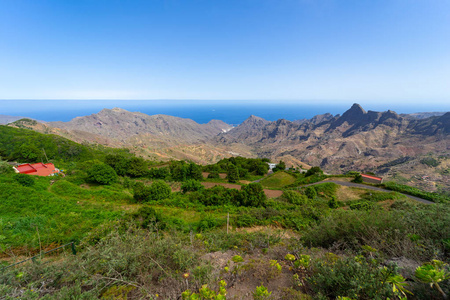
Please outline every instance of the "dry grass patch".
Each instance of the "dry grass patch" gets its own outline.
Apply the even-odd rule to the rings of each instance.
[[[359,200],[363,194],[367,193],[367,190],[362,189],[358,188],[348,187],[344,186],[340,186],[337,191],[336,194],[338,200],[342,201],[346,201]]]

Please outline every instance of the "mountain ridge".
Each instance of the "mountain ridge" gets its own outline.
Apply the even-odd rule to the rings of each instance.
[[[28,127],[41,132],[58,134],[79,142],[85,141],[116,147],[128,147],[136,154],[161,160],[180,159],[192,160],[199,163],[212,163],[222,158],[238,155],[250,157],[267,157],[274,161],[284,158],[289,166],[301,165],[320,166],[329,173],[341,173],[351,170],[376,172],[386,176],[395,176],[396,167],[378,168],[404,157],[415,157],[413,171],[402,169],[402,173],[420,174],[421,170],[420,158],[431,153],[436,156],[450,157],[450,112],[423,118],[406,117],[390,110],[382,112],[367,111],[356,103],[341,115],[321,114],[307,120],[293,121],[282,119],[271,121],[252,115],[235,128],[219,120],[212,120],[205,124],[199,124],[192,120],[164,115],[155,115],[151,116],[138,112],[130,112],[120,108],[104,109],[98,113],[87,116],[75,118],[68,122],[51,122]],[[437,169],[435,173],[437,181],[442,180],[450,187],[450,182],[443,180],[445,169]]]

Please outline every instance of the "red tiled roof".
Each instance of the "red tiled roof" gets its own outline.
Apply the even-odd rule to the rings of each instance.
[[[42,163],[38,163],[34,164],[23,164],[16,167],[16,168],[19,172],[20,173],[32,175],[44,176],[48,176],[54,173],[56,173],[56,169],[54,165],[51,163],[44,164]]]
[[[368,178],[376,180],[380,180],[381,182],[382,178],[380,177],[373,176],[371,175],[361,174],[362,177]]]

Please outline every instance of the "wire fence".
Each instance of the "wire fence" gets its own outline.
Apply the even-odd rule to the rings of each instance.
[[[50,253],[65,247],[69,245],[71,246],[71,250],[73,255],[76,255],[77,253],[74,242],[70,242],[72,243],[68,243],[53,249],[39,254],[32,257],[13,264],[7,266],[0,269],[2,271],[3,271],[11,267],[21,264],[30,260],[31,260],[34,262],[35,262],[37,257],[41,257],[41,258],[46,254]]]

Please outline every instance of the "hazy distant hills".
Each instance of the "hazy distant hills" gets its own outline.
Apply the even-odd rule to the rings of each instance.
[[[359,104],[355,104],[343,114],[334,116],[328,113],[318,115],[308,120],[298,120],[293,122],[286,120],[268,121],[256,116],[251,116],[237,127],[233,127],[219,120],[213,120],[206,124],[199,124],[192,120],[163,115],[150,116],[139,112],[130,112],[119,108],[105,109],[96,114],[75,118],[69,122],[31,123],[19,121],[11,126],[27,127],[41,132],[58,134],[78,142],[93,142],[115,147],[127,147],[137,154],[161,160],[176,159],[186,159],[201,163],[209,163],[234,155],[267,157],[275,161],[282,159],[289,165],[318,166],[331,173],[341,173],[349,170],[370,171],[389,177],[394,177],[401,173],[403,180],[414,180],[425,176],[431,176],[432,181],[417,183],[427,185],[436,184],[424,187],[431,190],[439,188],[439,184],[450,188],[448,172],[450,164],[450,113],[420,113],[408,115],[400,115],[390,110],[383,112],[365,111]],[[439,159],[439,165],[432,169],[420,162],[425,156]]]
[[[1,115],[0,113],[0,125],[6,124],[22,119],[26,117],[15,116]]]
[[[213,120],[206,124],[199,124],[192,120],[164,115],[155,115],[151,116],[138,112],[131,112],[118,108],[104,109],[98,113],[89,116],[79,117],[67,122],[52,122],[48,123],[49,126],[69,130],[79,130],[125,142],[131,137],[143,134],[159,139],[167,139],[179,142],[192,142],[203,141],[231,129],[231,126],[219,120]]]
[[[208,163],[231,155],[227,151],[207,144],[208,140],[231,129],[233,127],[219,120],[212,120],[206,124],[199,124],[192,120],[164,115],[148,115],[138,112],[131,112],[118,108],[104,109],[98,113],[87,116],[78,117],[68,122],[55,122],[32,124],[28,122],[18,121],[11,126],[26,127],[40,132],[57,134],[78,142],[84,142],[97,143],[113,147],[127,147],[137,154],[160,160],[179,159],[187,159],[202,163]]]

